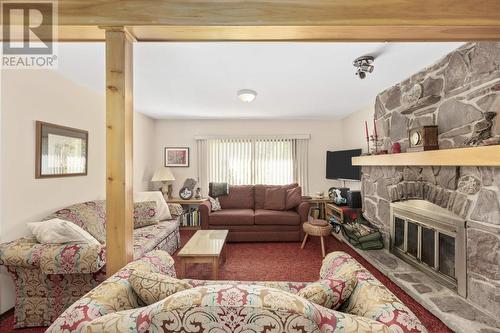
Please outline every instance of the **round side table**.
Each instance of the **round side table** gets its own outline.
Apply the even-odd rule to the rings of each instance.
[[[321,240],[321,244],[322,256],[325,257],[325,253],[324,236],[329,236],[334,228],[326,221],[324,220],[315,220],[311,222],[305,222],[303,225],[303,229],[305,233],[305,236],[301,246],[302,250],[305,246],[308,236],[319,236]]]

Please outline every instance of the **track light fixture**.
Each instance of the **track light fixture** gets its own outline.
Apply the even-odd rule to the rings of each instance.
[[[374,60],[374,56],[361,56],[354,60],[353,64],[357,69],[355,74],[361,79],[363,79],[366,77],[367,73],[372,73],[374,69],[374,65],[373,64]]]

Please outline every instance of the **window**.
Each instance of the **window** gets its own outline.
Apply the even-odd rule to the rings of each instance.
[[[257,184],[268,184],[273,185],[288,184],[294,182],[293,172],[294,168],[292,148],[293,150],[292,140],[284,139],[214,139],[208,141],[209,177],[209,182],[227,182],[234,185]]]
[[[297,182],[303,187],[303,193],[307,193],[307,154],[308,136],[303,135],[292,137],[253,137],[231,138],[197,138],[198,160],[198,175],[202,189],[208,188],[208,182],[227,182],[232,185],[241,185],[260,184],[279,185]]]

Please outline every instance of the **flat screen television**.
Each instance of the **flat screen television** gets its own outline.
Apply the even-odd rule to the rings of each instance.
[[[360,166],[353,166],[352,163],[351,158],[357,156],[361,156],[362,150],[360,149],[351,149],[353,150],[331,151],[327,151],[326,166],[326,178],[329,179],[361,180],[361,171]]]

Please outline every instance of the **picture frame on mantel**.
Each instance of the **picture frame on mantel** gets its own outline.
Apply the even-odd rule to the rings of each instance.
[[[190,164],[189,147],[165,147],[164,154],[164,161],[165,167],[189,167]]]
[[[71,177],[72,176],[86,176],[88,171],[88,131],[49,123],[40,121],[36,121],[35,177],[36,179],[43,178]]]

